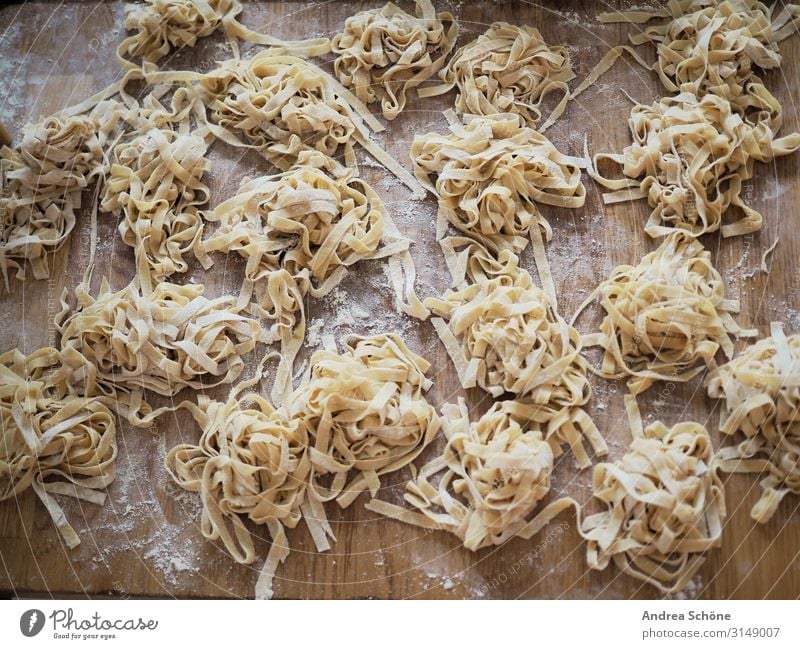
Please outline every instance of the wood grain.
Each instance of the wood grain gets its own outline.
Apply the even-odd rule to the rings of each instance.
[[[252,597],[258,566],[238,566],[221,549],[200,536],[197,498],[172,486],[162,466],[165,451],[180,440],[196,440],[199,432],[184,414],[163,418],[152,432],[121,428],[118,477],[104,507],[61,501],[84,543],[68,552],[32,492],[0,505],[0,590],[11,595],[229,597]],[[331,552],[319,555],[302,525],[289,534],[293,552],[276,577],[276,596],[290,598],[651,598],[659,593],[611,568],[602,573],[586,570],[583,546],[571,515],[563,515],[533,541],[516,540],[473,554],[459,547],[457,539],[374,518],[363,507],[363,496],[348,511],[329,511],[338,540]],[[0,7],[0,119],[17,139],[23,123],[73,103],[116,79],[119,72],[113,53],[122,36],[122,2],[33,2]],[[792,332],[800,330],[798,256],[800,252],[798,155],[758,167],[754,180],[746,185],[747,200],[765,215],[765,229],[751,236],[723,240],[716,234],[702,238],[727,282],[728,296],[742,300],[741,322],[766,334],[771,320],[783,320]],[[800,593],[800,499],[788,496],[770,523],[757,526],[747,515],[759,492],[755,477],[735,476],[727,479],[728,517],[721,549],[713,551],[685,596],[704,598],[796,598]],[[587,203],[581,210],[546,209],[556,234],[548,249],[564,316],[568,316],[616,264],[634,263],[655,245],[642,230],[649,209],[643,202],[603,207],[597,187],[586,176]],[[309,319],[322,333],[343,334],[398,329],[414,349],[433,361],[433,402],[440,404],[464,394],[431,326],[395,314],[382,263],[366,262],[347,278],[338,298],[309,302]],[[594,23],[596,11],[625,4],[573,0],[559,3],[437,2],[443,8],[450,5],[462,25],[462,45],[496,19],[537,26],[552,43],[569,43],[580,78],[609,47],[626,41],[627,27]],[[564,153],[580,154],[586,135],[592,151],[617,151],[628,143],[628,103],[619,88],[644,102],[663,94],[655,76],[624,61],[574,103],[548,135]],[[55,341],[50,323],[63,288],[75,286],[85,266],[89,239],[87,219],[82,219],[69,245],[55,256],[52,281],[15,283],[13,293],[0,298],[0,349],[32,350]],[[440,293],[447,285],[447,272],[434,237],[435,200],[417,201],[382,169],[363,165],[361,174],[378,189],[402,230],[413,238],[422,295]],[[246,5],[244,23],[288,39],[336,32],[348,15],[378,2],[278,2]],[[719,419],[698,378],[687,385],[657,384],[641,401],[646,421],[662,418],[668,424],[692,418],[715,430]],[[405,164],[414,134],[446,128],[441,111],[453,102],[453,94],[427,101],[414,100],[378,141]],[[623,454],[630,438],[622,408],[623,384],[593,379],[596,394],[589,411],[610,443],[612,461]],[[215,144],[212,155],[212,204],[230,197],[242,178],[271,171],[262,159]],[[784,134],[800,129],[797,106],[799,37],[782,42],[783,68],[764,77],[785,108]],[[133,276],[132,252],[118,238],[113,217],[102,217],[96,280],[106,274],[115,287],[123,287]],[[243,264],[233,257],[221,259],[208,274],[194,267],[185,280],[203,282],[211,295],[238,291]],[[577,472],[568,455],[557,460],[552,498],[565,493],[589,503],[591,471]],[[172,67],[210,68],[227,54],[213,38],[169,61]],[[756,272],[761,253],[778,236],[769,275]],[[383,497],[397,498],[407,474],[388,477]],[[466,395],[476,414],[488,408],[490,399],[474,390]],[[600,321],[596,310],[580,324],[586,332]],[[266,557],[267,539],[256,547]]]

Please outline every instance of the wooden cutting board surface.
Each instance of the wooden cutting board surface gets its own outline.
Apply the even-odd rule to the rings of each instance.
[[[252,597],[259,562],[250,567],[235,564],[219,545],[201,537],[199,499],[173,486],[162,465],[166,451],[181,440],[197,440],[200,432],[185,414],[163,417],[151,432],[121,427],[118,475],[104,507],[60,500],[83,542],[73,552],[66,549],[33,492],[0,504],[0,591],[13,595],[229,597]],[[338,540],[329,553],[317,553],[303,525],[288,534],[293,552],[276,577],[277,598],[657,598],[657,591],[610,568],[604,572],[588,571],[573,515],[565,513],[533,541],[513,540],[500,547],[470,554],[446,533],[429,533],[392,521],[378,519],[363,508],[363,497],[346,511],[328,511]],[[122,2],[31,2],[0,7],[0,119],[17,139],[24,123],[79,101],[118,78],[114,49],[124,36]],[[800,273],[797,266],[800,243],[798,154],[757,166],[755,178],[744,186],[745,201],[763,213],[765,225],[760,233],[723,241],[716,233],[703,238],[725,280],[729,297],[742,301],[741,323],[767,334],[770,321],[782,320],[791,332],[800,331]],[[800,593],[800,498],[788,496],[770,523],[757,526],[748,514],[760,491],[755,476],[727,477],[728,514],[721,549],[715,550],[681,598],[796,598]],[[657,245],[642,232],[648,212],[645,202],[604,207],[598,189],[586,175],[587,201],[583,210],[543,209],[556,231],[548,249],[562,312],[568,318],[587,295],[617,264],[634,263]],[[362,262],[331,298],[309,301],[310,344],[322,336],[399,330],[413,349],[433,362],[431,399],[438,405],[464,395],[476,414],[488,408],[491,401],[475,389],[465,394],[431,326],[395,314],[383,262]],[[579,78],[613,45],[625,43],[630,27],[596,24],[596,12],[624,4],[573,0],[555,3],[440,1],[435,4],[453,10],[461,25],[460,44],[467,43],[496,19],[535,26],[553,43],[568,43]],[[630,142],[627,121],[630,106],[620,89],[648,103],[663,94],[655,75],[621,61],[606,77],[575,101],[547,135],[564,153],[580,155],[585,134],[593,151],[619,151]],[[56,341],[51,322],[63,288],[76,286],[85,267],[89,245],[88,219],[82,218],[69,244],[54,256],[52,280],[15,282],[12,294],[0,296],[0,350],[18,347],[27,352]],[[413,201],[409,192],[381,167],[367,163],[361,173],[379,191],[401,230],[416,241],[413,252],[420,276],[418,291],[424,296],[441,293],[449,278],[434,234],[435,198]],[[243,22],[285,39],[335,34],[352,13],[380,3],[376,2],[280,2],[246,5]],[[688,418],[705,423],[719,443],[717,410],[697,379],[687,384],[658,384],[640,400],[645,421],[661,419],[669,425]],[[407,167],[410,144],[415,134],[446,129],[442,113],[454,100],[453,94],[430,100],[411,99],[405,112],[377,140]],[[630,438],[622,406],[623,384],[592,378],[596,394],[588,410],[609,441],[611,461],[622,457]],[[212,149],[212,205],[232,196],[243,177],[272,172],[261,158],[217,145]],[[764,74],[767,84],[784,106],[784,134],[800,129],[797,105],[799,36],[782,42],[783,69]],[[102,216],[96,280],[106,275],[117,289],[133,278],[133,252],[118,239],[114,217]],[[185,280],[205,284],[208,294],[237,293],[244,266],[231,255],[206,273],[195,264]],[[591,501],[591,470],[577,472],[568,454],[557,461],[552,498],[567,493],[584,503]],[[230,56],[220,41],[211,39],[175,57],[169,65],[206,70]],[[770,274],[757,272],[762,252],[777,236],[781,240],[770,260]],[[386,488],[397,494],[408,474],[385,477]],[[253,528],[262,557],[269,548],[265,529]],[[596,308],[580,325],[585,332],[598,325],[600,315]]]

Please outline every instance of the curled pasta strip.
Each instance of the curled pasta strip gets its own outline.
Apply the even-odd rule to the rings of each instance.
[[[406,466],[430,443],[441,425],[437,414],[422,395],[432,384],[424,375],[431,365],[410,351],[397,334],[385,334],[352,341],[341,355],[329,350],[313,355],[308,381],[294,391],[284,406],[277,410],[258,395],[236,396],[260,380],[266,356],[254,378],[235,387],[225,404],[200,396],[197,405],[184,402],[204,432],[198,444],[177,445],[167,455],[166,464],[174,480],[185,489],[200,493],[203,509],[201,529],[206,539],[221,540],[235,561],[248,564],[256,559],[252,537],[240,516],[267,526],[273,543],[256,584],[256,598],[271,598],[274,573],[290,552],[284,528],[293,529],[303,518],[319,551],[327,551],[334,536],[323,505],[332,499],[345,508],[365,489],[374,495],[380,485],[379,476]],[[348,485],[350,471],[356,474]]]
[[[439,416],[423,395],[433,385],[425,374],[431,366],[426,360],[410,351],[398,334],[383,334],[365,338],[353,337],[341,355],[325,349],[312,355],[309,380],[291,394],[285,405],[288,415],[303,422],[310,437],[309,455],[314,472],[308,488],[317,502],[335,500],[345,508],[365,490],[375,495],[380,485],[379,476],[400,469],[410,464],[433,439],[440,427]],[[323,486],[318,479],[331,476],[330,486]],[[348,475],[351,470],[358,474],[347,484]]]
[[[424,195],[424,191],[407,171],[371,140],[369,129],[377,132],[384,129],[359,99],[322,69],[306,61],[271,50],[267,50],[246,61],[229,61],[202,77],[200,82],[205,94],[211,122],[210,127],[216,136],[232,145],[254,148],[280,169],[285,170],[294,164],[302,150],[313,149],[333,157],[341,147],[347,166],[357,166],[353,143],[358,143],[418,195]],[[238,135],[242,134],[247,142],[242,142]]]
[[[724,400],[719,429],[730,437],[741,431],[745,439],[735,446],[723,447],[717,455],[719,468],[725,472],[764,473],[766,477],[761,481],[762,495],[751,511],[752,518],[763,524],[772,517],[781,501],[789,493],[800,494],[800,413],[800,335],[785,336],[779,323],[772,323],[772,336],[757,342],[735,358],[712,373],[707,379],[708,395]]]
[[[538,29],[527,26],[518,26],[503,22],[495,22],[477,39],[458,49],[448,64],[439,74],[445,84],[421,91],[419,96],[430,96],[443,93],[456,86],[458,90],[455,107],[458,112],[469,115],[491,115],[501,113],[519,114],[529,126],[536,127],[542,119],[541,105],[544,99],[553,92],[563,93],[562,98],[540,130],[545,131],[564,111],[570,95],[568,82],[575,77],[566,46],[548,46]]]
[[[118,118],[109,101],[96,106],[90,115],[65,116],[57,114],[25,127],[21,144],[14,149],[4,146],[0,149],[0,266],[6,286],[9,290],[9,271],[15,271],[18,279],[24,279],[24,261],[30,263],[35,279],[49,278],[48,253],[58,250],[69,237],[75,225],[75,212],[81,205],[81,191],[106,169],[104,149],[109,132],[115,128]]]
[[[195,248],[201,234],[203,223],[197,207],[208,201],[209,189],[202,181],[203,173],[209,169],[211,163],[205,158],[206,144],[203,138],[197,135],[179,133],[167,128],[150,128],[144,133],[117,145],[100,208],[123,217],[118,228],[123,241],[146,259],[150,276],[157,282],[177,272],[184,273],[188,267],[184,257],[186,252]]]
[[[587,378],[587,363],[580,353],[582,342],[580,334],[563,320],[542,290],[536,287],[527,271],[519,267],[519,259],[508,250],[501,251],[497,261],[481,246],[462,239],[443,241],[449,250],[455,245],[467,245],[459,254],[465,262],[463,270],[454,272],[457,278],[463,272],[470,282],[446,293],[442,299],[429,298],[424,302],[438,317],[432,321],[456,368],[464,389],[478,386],[496,398],[510,392],[518,401],[543,407],[538,416],[549,415],[548,440],[562,439],[572,447],[580,467],[591,464],[582,442],[584,436],[598,454],[606,454],[607,447],[595,425],[582,408],[591,398],[591,388]]]
[[[759,230],[762,225],[762,214],[744,204],[741,196],[742,182],[752,177],[754,161],[769,162],[775,157],[788,154],[800,148],[800,133],[775,139],[775,132],[780,124],[780,107],[769,94],[761,96],[774,120],[762,120],[754,127],[732,111],[728,101],[715,95],[707,95],[700,99],[690,92],[684,92],[674,97],[667,97],[655,102],[652,106],[636,105],[632,110],[629,124],[635,143],[625,148],[622,155],[596,155],[590,173],[595,180],[614,191],[603,195],[605,204],[646,197],[653,209],[644,230],[654,238],[678,230],[697,236],[721,229],[723,236],[735,236]],[[597,171],[597,165],[604,157],[619,164],[624,175],[622,179],[608,179]],[[736,223],[722,225],[722,217],[731,206],[738,207],[746,216]]]
[[[540,204],[572,208],[581,207],[585,201],[585,190],[580,177],[580,160],[561,154],[543,135],[523,125],[520,117],[511,114],[492,117],[475,117],[465,126],[452,122],[449,135],[431,133],[416,137],[412,145],[411,155],[415,173],[425,187],[438,196],[439,210],[438,237],[443,236],[448,223],[494,252],[507,249],[519,254],[527,245],[527,236],[534,242],[534,254],[542,283],[551,300],[555,300],[555,291],[546,258],[541,230],[549,241],[552,236],[551,227],[538,208]]]
[[[194,47],[198,39],[206,38],[222,27],[234,51],[238,56],[237,38],[262,44],[285,47],[299,55],[320,55],[331,51],[328,39],[314,39],[297,42],[287,42],[255,32],[243,26],[236,18],[242,11],[242,4],[237,0],[147,0],[146,4],[132,4],[128,6],[125,19],[126,30],[137,32],[124,40],[118,47],[117,55],[124,68],[136,67],[127,58],[141,57],[143,70],[158,70],[156,63],[176,48]]]
[[[0,490],[0,500],[15,498],[30,486],[42,501],[68,547],[73,548],[81,542],[53,495],[69,496],[97,504],[104,504],[104,490],[115,478],[116,438],[116,424],[112,412],[97,399],[61,395],[49,379],[59,362],[59,351],[53,348],[42,348],[27,356],[15,350],[0,355]]]
[[[575,319],[591,301],[598,300],[606,312],[598,333],[584,337],[584,345],[601,345],[605,350],[599,374],[607,378],[630,377],[628,385],[632,394],[642,393],[657,380],[685,382],[702,372],[705,367],[715,368],[714,356],[720,348],[729,359],[734,352],[730,334],[741,337],[750,336],[755,332],[741,329],[730,315],[738,311],[738,302],[725,299],[723,279],[711,263],[710,255],[697,240],[680,231],[667,236],[657,249],[645,256],[637,266],[619,266],[589,297],[576,314]]]
[[[471,422],[464,399],[459,399],[458,405],[446,404],[442,410],[442,424],[447,444],[442,454],[424,466],[416,477],[407,483],[404,498],[412,506],[412,510],[375,499],[366,504],[367,509],[382,515],[424,528],[445,530],[457,536],[466,548],[473,551],[502,543],[515,536],[529,539],[562,510],[578,504],[568,497],[550,503],[532,519],[528,518],[549,493],[554,454],[537,423],[527,418],[536,408],[509,401],[495,403],[490,410],[476,422]],[[438,478],[438,485],[431,484],[434,477]]]
[[[430,0],[416,0],[416,16],[411,15],[390,1],[382,8],[362,11],[347,19],[342,33],[336,35],[332,41],[332,51],[338,55],[334,63],[335,71],[340,81],[346,86],[353,89],[359,99],[366,104],[380,100],[384,118],[394,120],[405,107],[407,92],[438,72],[458,38],[458,26],[452,14],[445,12],[437,15]]]
[[[271,547],[256,586],[256,598],[272,597],[272,582],[276,568],[288,557],[289,549],[285,528],[294,529],[302,517],[302,509],[306,496],[306,486],[311,468],[307,450],[308,438],[301,421],[288,419],[257,394],[251,394],[238,398],[233,394],[225,403],[199,396],[197,405],[186,404],[203,432],[198,444],[181,444],[170,450],[166,458],[166,466],[176,483],[188,491],[199,492],[203,508],[201,527],[202,535],[212,541],[221,541],[228,552],[239,563],[252,564],[257,558],[251,534],[243,522],[243,516],[259,525],[267,525],[271,538]]]
[[[291,388],[292,364],[303,340],[305,323],[303,300],[307,294],[317,297],[326,294],[341,282],[348,269],[360,260],[389,257],[398,263],[413,266],[408,249],[411,242],[398,233],[378,196],[370,186],[320,152],[303,151],[296,164],[287,171],[276,175],[260,177],[246,183],[234,197],[221,204],[206,219],[220,223],[220,228],[203,242],[201,260],[207,268],[213,263],[208,254],[214,252],[236,252],[248,261],[239,304],[250,302],[255,291],[255,300],[261,314],[274,321],[275,338],[282,340],[283,359],[274,385],[273,400],[282,400]],[[427,317],[427,312],[414,293],[401,283],[397,297],[402,311],[423,318]]]
[[[97,297],[92,297],[82,284],[76,290],[78,306],[70,312],[67,304],[57,320],[63,366],[59,372],[59,379],[68,390],[87,396],[97,396],[136,425],[147,425],[164,410],[153,411],[143,399],[143,389],[164,396],[173,396],[188,386],[197,390],[235,381],[244,367],[242,356],[255,348],[256,342],[269,340],[258,321],[244,316],[234,297],[205,298],[203,285],[178,285],[164,282],[149,291],[133,283],[118,292],[112,292],[104,281]],[[208,377],[215,379],[210,384],[201,380]]]
[[[593,481],[594,497],[606,505],[606,511],[582,518],[581,533],[588,542],[587,559],[590,568],[603,571],[611,561],[623,572],[650,584],[667,593],[678,592],[685,588],[704,561],[704,552],[719,545],[726,512],[723,484],[716,471],[711,437],[703,426],[693,422],[682,422],[669,429],[659,421],[640,431],[636,431],[628,453],[618,462],[599,464],[594,469]]]
[[[638,16],[631,16],[627,11],[620,14],[603,14],[599,17],[602,22],[630,21],[643,23],[658,17],[670,17],[669,21],[647,27],[630,38],[634,44],[649,42],[657,46],[658,59],[653,67],[667,90],[674,92],[688,88],[700,97],[710,93],[729,100],[742,113],[748,112],[748,98],[754,86],[761,86],[756,68],[766,70],[780,67],[781,58],[777,43],[793,33],[800,21],[800,5],[786,5],[778,16],[773,17],[774,6],[768,6],[756,0],[673,0],[667,4],[666,11],[652,12],[640,12]]]

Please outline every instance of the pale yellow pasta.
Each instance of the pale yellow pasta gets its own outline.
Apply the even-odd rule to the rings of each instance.
[[[308,438],[301,421],[287,419],[260,396],[253,394],[237,397],[234,392],[226,402],[218,402],[199,395],[197,405],[186,404],[203,433],[198,444],[181,444],[170,450],[166,458],[166,466],[176,483],[186,490],[199,493],[203,509],[201,525],[202,535],[212,541],[221,541],[227,551],[239,563],[252,564],[257,558],[252,536],[240,517],[246,517],[254,523],[267,526],[271,539],[271,547],[255,589],[257,598],[271,598],[274,571],[290,554],[285,528],[294,529],[303,516],[301,509],[306,497],[306,486],[311,468],[308,452]]]
[[[665,97],[649,106],[639,104],[632,109],[629,123],[634,142],[619,154],[597,154],[589,174],[602,185],[615,191],[603,195],[605,204],[646,197],[653,209],[644,230],[654,238],[679,230],[695,236],[720,230],[724,236],[740,235],[759,230],[762,225],[762,215],[744,203],[742,196],[742,182],[753,177],[754,161],[766,162],[800,149],[800,133],[775,139],[775,133],[780,125],[780,107],[769,94],[758,95],[771,116],[753,126],[732,110],[728,101],[711,93],[699,99],[690,92],[684,92],[674,97]],[[608,179],[596,170],[601,159],[608,159],[620,165],[624,178]],[[731,208],[738,208],[745,216],[735,223],[723,224],[723,217]]]
[[[651,18],[670,17],[666,22],[637,31],[630,39],[635,44],[650,42],[657,46],[658,59],[654,67],[667,91],[674,92],[690,90],[699,97],[711,93],[731,101],[736,111],[748,118],[757,116],[751,110],[754,91],[766,93],[757,74],[757,69],[767,70],[779,67],[782,61],[777,43],[792,34],[800,23],[800,5],[784,5],[778,16],[773,16],[776,5],[768,6],[757,0],[669,0],[664,11],[641,12],[635,22],[648,22]],[[617,14],[601,14],[600,21],[607,22],[630,19],[628,11]]]
[[[310,438],[309,450],[313,471],[309,489],[318,501],[336,500],[340,506],[347,507],[362,491],[369,490],[373,497],[380,485],[379,476],[408,466],[434,438],[440,426],[438,415],[423,394],[433,385],[425,374],[431,366],[426,360],[410,351],[398,334],[383,334],[365,338],[354,337],[340,354],[326,350],[315,353],[311,360],[310,378],[288,397],[285,407],[290,417],[303,421]],[[326,488],[316,479],[332,474],[332,482]],[[348,483],[348,474],[352,470],[358,474]]]
[[[267,50],[246,61],[235,60],[226,62],[200,79],[211,119],[210,128],[217,137],[235,146],[254,148],[281,170],[285,170],[295,163],[302,151],[313,149],[332,157],[341,150],[348,166],[356,166],[354,143],[358,143],[419,196],[425,193],[406,170],[370,139],[370,130],[377,132],[384,129],[360,100],[325,71],[307,61],[282,54],[280,50]]]
[[[762,524],[770,520],[783,498],[789,493],[800,494],[800,344],[800,335],[785,336],[780,324],[772,323],[772,336],[759,341],[709,375],[707,385],[709,396],[723,400],[723,409],[720,418],[720,430],[731,437],[741,432],[745,439],[734,446],[723,447],[718,454],[718,466],[725,472],[764,473],[766,477],[761,481],[762,495],[751,511],[752,518]]]
[[[257,321],[244,316],[234,297],[205,298],[203,285],[178,285],[164,282],[149,291],[133,283],[118,292],[112,292],[104,281],[97,297],[92,297],[83,285],[76,288],[77,307],[70,310],[66,304],[56,323],[60,336],[60,351],[63,365],[60,378],[72,392],[87,396],[97,396],[136,425],[146,425],[164,410],[153,411],[144,399],[144,389],[165,396],[173,396],[187,387],[197,390],[235,381],[244,367],[242,356],[253,350],[257,342],[270,340]]]
[[[237,39],[273,46],[282,46],[297,54],[308,55],[321,55],[331,50],[329,40],[321,38],[297,42],[288,42],[259,33],[245,27],[235,18],[242,12],[242,4],[237,0],[146,0],[145,4],[128,4],[125,20],[126,29],[135,33],[124,40],[117,49],[117,55],[124,68],[134,67],[127,57],[141,57],[143,70],[158,70],[156,63],[176,48],[193,47],[198,39],[204,38],[223,28],[233,50],[238,55]]]
[[[549,241],[552,236],[551,227],[539,209],[540,204],[572,208],[582,207],[585,200],[585,189],[581,181],[580,160],[561,154],[543,135],[523,125],[521,118],[515,114],[490,117],[475,117],[464,126],[451,119],[450,133],[446,135],[431,133],[415,137],[411,151],[414,172],[425,187],[437,196],[439,207],[438,239],[445,234],[448,223],[494,252],[507,249],[519,254],[527,245],[529,236],[533,242],[534,254],[542,284],[550,299],[555,303],[555,290],[544,250],[542,230]]]
[[[266,356],[253,379],[236,386],[225,403],[199,397],[197,405],[186,402],[181,405],[189,409],[204,432],[198,444],[182,444],[170,450],[165,463],[175,481],[185,489],[200,493],[203,509],[201,529],[205,538],[221,541],[234,560],[248,565],[257,559],[252,538],[240,517],[268,526],[272,544],[256,586],[256,598],[271,598],[275,570],[290,554],[285,528],[294,528],[303,518],[319,552],[330,550],[329,539],[335,539],[323,505],[335,499],[338,505],[346,508],[365,489],[376,495],[381,475],[406,467],[433,439],[440,427],[439,417],[423,395],[432,384],[424,375],[431,365],[411,352],[397,334],[384,334],[350,341],[341,355],[329,349],[313,355],[308,379],[290,395],[283,407],[276,409],[257,394],[237,396],[260,381]]]
[[[68,547],[73,548],[81,542],[53,495],[69,496],[102,505],[105,499],[104,489],[115,479],[116,425],[113,413],[97,399],[62,394],[59,386],[50,379],[59,362],[59,351],[53,348],[42,348],[25,357],[18,349],[0,355],[0,495],[0,501],[15,498],[30,487],[42,501]]]
[[[456,262],[453,268],[457,289],[448,291],[442,299],[428,298],[425,303],[439,318],[433,318],[432,322],[456,367],[462,386],[466,389],[478,386],[496,398],[509,393],[519,402],[540,408],[536,418],[547,425],[542,429],[557,455],[561,452],[559,442],[569,443],[580,467],[590,466],[590,461],[582,441],[587,438],[597,455],[606,454],[607,447],[595,425],[582,408],[590,399],[592,392],[587,377],[587,363],[580,353],[582,343],[580,334],[559,316],[545,293],[534,285],[529,273],[520,267],[518,258],[508,250],[501,251],[497,260],[485,249],[464,239],[447,239],[442,242],[450,259],[463,260],[463,268]],[[469,282],[460,284],[465,275]]]
[[[207,145],[203,138],[197,135],[180,133],[169,128],[150,128],[144,133],[123,141],[116,146],[109,176],[106,181],[100,209],[123,217],[119,226],[119,232],[124,242],[145,258],[153,281],[158,282],[175,273],[185,273],[188,267],[183,254],[196,248],[204,224],[197,208],[208,201],[209,189],[202,181],[202,177],[211,165],[205,156]]]
[[[632,394],[643,392],[657,380],[686,382],[708,367],[715,367],[714,356],[720,348],[729,359],[734,352],[730,335],[747,336],[754,332],[741,329],[730,315],[738,311],[738,302],[724,298],[724,281],[712,264],[710,255],[697,240],[682,232],[675,232],[665,238],[659,248],[645,256],[637,266],[619,266],[589,297],[576,314],[576,318],[588,304],[595,300],[599,301],[606,313],[598,334],[583,337],[586,346],[599,345],[605,349],[599,374],[612,379],[629,377],[628,386]]]
[[[439,71],[456,42],[458,35],[457,23],[450,12],[437,14],[430,0],[416,0],[416,16],[410,14],[390,1],[381,8],[362,11],[347,19],[343,32],[332,38],[332,51],[338,55],[334,63],[335,72],[342,83],[353,90],[358,98],[366,104],[381,100],[383,116],[388,120],[394,120],[405,107],[407,92],[416,87]]]
[[[458,112],[469,115],[490,115],[502,113],[519,114],[529,126],[536,127],[542,119],[541,105],[544,99],[553,92],[562,93],[562,98],[541,128],[542,133],[563,113],[570,95],[568,82],[575,77],[567,48],[563,46],[549,46],[538,29],[528,26],[518,26],[503,22],[495,22],[477,39],[458,49],[448,64],[439,74],[445,85],[422,90],[420,96],[431,96],[445,92],[455,86],[459,89],[454,106]]]
[[[10,290],[9,271],[15,272],[17,278],[24,279],[25,262],[30,263],[35,279],[44,279],[50,276],[47,255],[59,249],[68,239],[75,225],[77,211],[81,206],[81,191],[106,170],[103,146],[119,119],[112,102],[100,102],[89,115],[68,116],[57,114],[25,127],[21,144],[14,149],[4,146],[0,149],[0,267],[6,288]]]
[[[607,506],[605,511],[584,517],[581,523],[581,533],[588,542],[587,559],[590,569],[603,570],[612,562],[623,572],[652,585],[666,593],[679,592],[686,587],[704,561],[703,552],[719,546],[726,513],[723,483],[717,474],[711,438],[703,425],[686,421],[669,428],[657,421],[642,431],[636,431],[628,451],[619,462],[596,465],[593,477],[594,497]]]
[[[375,498],[367,504],[367,510],[423,528],[445,530],[457,536],[466,548],[473,551],[503,543],[513,537],[530,538],[558,513],[578,503],[569,498],[562,498],[551,503],[530,520],[530,515],[550,491],[550,480],[553,467],[553,453],[541,429],[530,416],[537,408],[510,401],[495,403],[489,411],[476,422],[471,422],[465,402],[460,398],[458,405],[446,404],[442,410],[442,423],[447,443],[443,453],[420,469],[418,475],[406,484],[404,498],[412,506],[411,510]]]
[[[236,195],[206,215],[207,220],[220,222],[220,227],[201,244],[200,260],[207,268],[213,263],[209,252],[236,252],[248,261],[238,303],[246,304],[253,298],[258,313],[274,322],[275,339],[281,339],[283,356],[274,384],[273,399],[280,402],[290,392],[294,358],[302,344],[305,328],[304,299],[309,294],[314,297],[325,295],[341,282],[349,268],[361,260],[389,257],[390,271],[398,277],[405,273],[408,283],[401,282],[397,294],[398,303],[403,312],[425,319],[427,312],[413,291],[413,262],[408,251],[411,242],[400,235],[375,191],[346,168],[319,152],[303,151],[295,165],[284,173],[256,178],[246,183]]]

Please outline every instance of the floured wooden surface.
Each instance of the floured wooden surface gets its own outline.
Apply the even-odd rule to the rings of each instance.
[[[241,567],[201,535],[199,498],[174,486],[162,465],[167,450],[180,441],[197,441],[200,432],[186,412],[163,417],[151,432],[121,427],[118,474],[105,507],[60,499],[83,544],[69,553],[33,492],[0,505],[0,590],[7,593],[149,596],[251,597],[260,563]],[[396,598],[526,598],[657,597],[657,591],[610,568],[602,573],[586,571],[583,545],[571,514],[562,515],[532,541],[517,540],[473,554],[447,533],[430,533],[375,517],[363,508],[364,496],[343,513],[332,507],[328,510],[338,541],[331,552],[319,555],[303,525],[288,534],[294,552],[275,577],[275,597]],[[0,119],[16,139],[24,123],[78,101],[118,78],[114,50],[123,37],[123,2],[54,3],[30,2],[0,8]],[[745,201],[764,214],[765,228],[757,234],[722,240],[717,233],[701,238],[727,283],[728,297],[742,300],[741,324],[767,334],[771,320],[785,321],[787,333],[800,331],[800,252],[798,154],[758,167],[742,193]],[[800,595],[800,498],[788,496],[768,525],[756,525],[748,515],[760,492],[754,476],[726,476],[729,513],[721,550],[709,552],[707,563],[680,597],[793,598]],[[597,186],[585,175],[587,206],[578,210],[542,207],[555,232],[548,251],[559,297],[559,311],[567,318],[617,264],[634,263],[658,244],[642,232],[649,212],[645,201],[604,207]],[[463,395],[453,368],[430,323],[421,323],[395,312],[384,261],[362,261],[329,298],[309,301],[306,351],[317,349],[325,334],[400,332],[413,350],[433,362],[431,400],[439,405]],[[469,41],[495,19],[537,26],[550,42],[568,44],[579,80],[608,47],[626,42],[627,27],[594,23],[596,12],[632,3],[573,1],[559,2],[559,11],[523,3],[436,2],[437,10],[450,9],[461,23],[460,45]],[[618,88],[647,103],[664,94],[656,76],[622,60],[601,81],[577,99],[547,135],[564,154],[581,155],[585,133],[592,151],[619,151],[630,142],[627,123],[630,104]],[[13,294],[0,296],[0,351],[18,346],[26,352],[56,341],[52,322],[63,286],[74,287],[82,273],[89,253],[89,218],[82,218],[69,244],[55,256],[51,281],[16,283]],[[411,249],[419,273],[418,292],[422,297],[443,292],[450,279],[435,237],[435,198],[419,201],[380,165],[362,157],[361,174],[381,195],[401,231],[417,242]],[[247,25],[286,39],[335,34],[347,16],[381,2],[297,2],[246,4],[242,19]],[[668,425],[690,418],[706,424],[718,443],[716,404],[706,397],[699,378],[687,384],[658,383],[639,399],[646,423],[660,418]],[[405,112],[375,139],[406,167],[414,134],[447,129],[441,111],[453,104],[453,93],[424,101],[411,98]],[[622,404],[624,383],[591,378],[596,394],[587,409],[609,442],[611,461],[622,456],[630,439]],[[210,149],[212,206],[232,196],[241,179],[273,171],[262,158],[217,143]],[[783,134],[800,129],[797,101],[800,36],[782,42],[783,68],[762,75],[785,109]],[[105,275],[119,289],[133,277],[133,253],[116,235],[116,218],[101,216],[96,280]],[[233,254],[205,274],[196,262],[183,281],[203,282],[212,296],[239,291],[244,264]],[[569,454],[557,459],[550,500],[568,494],[585,503],[591,497],[591,469],[578,473]],[[213,37],[171,59],[169,67],[207,70],[231,54]],[[408,472],[386,477],[380,497],[398,502]],[[490,406],[489,396],[472,389],[466,396],[477,417]],[[781,241],[768,260],[770,274],[758,272],[762,254],[777,236]],[[600,312],[593,307],[578,327],[585,333],[600,323]],[[260,357],[258,351],[247,359],[249,375]],[[262,557],[268,553],[267,540],[257,543]],[[523,264],[533,271],[529,250]],[[263,540],[267,530],[251,528]],[[221,398],[228,388],[209,392]]]

